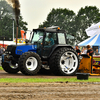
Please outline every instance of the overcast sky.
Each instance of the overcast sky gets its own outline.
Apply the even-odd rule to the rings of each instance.
[[[100,9],[100,0],[19,0],[21,7],[21,14],[23,17],[25,22],[26,21],[28,24],[28,29],[31,30],[34,28],[38,28],[38,25],[46,20],[47,16],[53,7],[54,8],[67,8],[74,11],[76,14],[82,6],[83,8],[86,6],[98,6],[96,7]]]

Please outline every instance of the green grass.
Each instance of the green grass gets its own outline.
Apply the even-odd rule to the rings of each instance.
[[[35,82],[33,83],[47,82],[100,82],[100,78],[90,78],[87,80],[77,80],[77,78],[58,78],[54,79],[56,78],[51,79],[41,78],[30,78],[26,79],[20,78],[0,78],[0,82],[4,82],[13,83],[21,83],[26,82],[27,84],[27,82],[31,83]]]
[[[3,69],[0,65],[0,70],[4,70]]]
[[[31,83],[32,82],[36,83],[45,82],[100,82],[100,78],[90,78],[87,80],[77,80],[77,76],[76,78],[52,78],[54,79],[48,78],[50,79],[42,78],[26,78],[28,79],[20,78],[0,78],[0,82],[4,82],[13,83],[19,83],[26,82],[27,84],[27,82]],[[4,70],[3,69],[0,65],[0,70]]]

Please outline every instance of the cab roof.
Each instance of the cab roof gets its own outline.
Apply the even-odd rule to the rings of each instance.
[[[60,28],[58,29],[59,28],[50,27],[46,27],[48,28],[43,28],[33,29],[33,31],[38,31],[36,30],[47,32],[60,33],[61,32],[62,33],[66,32],[64,30],[60,30]],[[56,27],[57,27],[57,26],[56,25]]]

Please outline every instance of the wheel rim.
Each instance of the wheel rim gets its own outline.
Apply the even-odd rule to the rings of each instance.
[[[10,67],[13,69],[17,69],[18,68],[18,64],[16,63],[17,64],[13,64],[9,63]]]
[[[61,70],[66,74],[71,74],[72,73],[77,69],[78,65],[78,59],[75,53],[70,51],[65,52],[61,57],[60,62],[60,64]]]
[[[32,71],[36,69],[38,64],[37,59],[33,57],[29,57],[26,61],[26,68],[31,71]]]

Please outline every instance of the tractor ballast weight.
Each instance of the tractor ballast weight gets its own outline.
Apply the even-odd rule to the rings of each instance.
[[[33,30],[30,35],[30,39],[25,41],[27,41],[27,43],[22,45],[9,45],[5,53],[2,57],[2,66],[5,71],[9,73],[16,73],[19,71],[26,75],[34,75],[38,73],[44,64],[45,65],[49,66],[50,69],[52,73],[53,73],[56,75],[74,75],[78,69],[79,65],[79,58],[76,52],[72,47],[73,46],[67,45],[67,37],[64,30],[60,30],[60,28],[58,27],[51,27],[47,28],[33,29]]]

